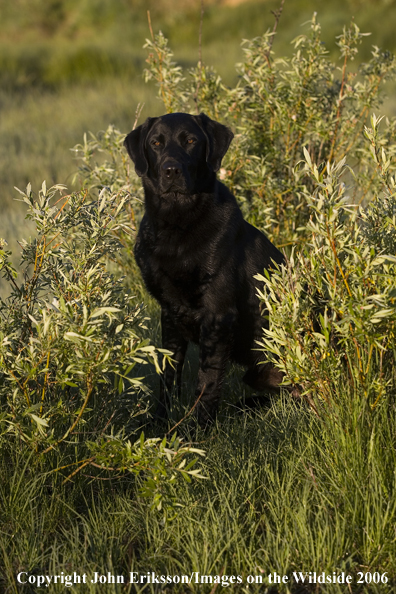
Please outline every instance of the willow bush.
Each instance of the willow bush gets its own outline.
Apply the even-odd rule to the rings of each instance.
[[[257,278],[265,284],[261,296],[269,311],[270,329],[264,332],[263,346],[271,359],[286,375],[285,383],[297,384],[315,409],[323,404],[328,412],[345,406],[345,402],[357,402],[360,406],[354,408],[358,416],[387,402],[395,390],[396,318],[396,180],[387,151],[383,145],[384,135],[379,132],[380,119],[373,115],[370,128],[365,129],[366,142],[372,150],[373,163],[377,168],[377,175],[372,186],[380,188],[366,207],[351,202],[351,190],[344,182],[347,173],[351,175],[345,157],[338,163],[328,163],[321,173],[306,151],[304,169],[315,185],[314,193],[305,195],[311,215],[305,229],[308,244],[301,250],[294,249],[286,265],[278,269],[272,277],[259,274]]]
[[[66,482],[87,466],[99,475],[124,476],[129,473],[142,476],[141,492],[150,497],[156,507],[173,508],[175,502],[167,499],[167,489],[180,475],[187,479],[200,474],[193,466],[196,458],[186,459],[190,453],[203,453],[181,443],[175,433],[170,439],[146,439],[140,429],[142,416],[147,412],[148,385],[146,380],[148,363],[159,373],[170,354],[152,345],[142,334],[148,318],[132,293],[125,288],[122,278],[115,278],[106,267],[107,259],[119,253],[122,248],[119,236],[133,234],[127,206],[132,197],[126,191],[112,192],[105,188],[94,198],[85,190],[66,195],[64,186],[48,188],[44,184],[36,196],[29,187],[20,194],[36,227],[36,238],[20,241],[22,252],[22,272],[18,275],[11,264],[5,241],[0,241],[0,271],[11,287],[11,295],[0,303],[0,448],[17,447],[33,454],[32,465],[37,471],[58,475]]]

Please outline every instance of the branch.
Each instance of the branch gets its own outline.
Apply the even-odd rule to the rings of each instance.
[[[204,7],[204,0],[201,0],[201,12],[200,17],[199,36],[198,63],[198,67],[200,70],[200,80],[198,81],[194,97],[194,101],[196,105],[197,114],[199,113],[198,98],[199,91],[202,80],[202,72],[203,68],[202,55],[202,29],[203,25]]]
[[[94,388],[90,380],[87,383],[88,390],[87,395],[83,404],[75,420],[69,429],[65,433],[62,438],[59,439],[56,443],[51,445],[41,453],[44,454],[48,453],[51,449],[55,449],[62,441],[64,441],[77,425],[81,418],[87,405]]]
[[[166,436],[170,434],[188,417],[189,417],[194,410],[197,406],[206,388],[206,384],[205,384],[200,394],[195,402],[191,408],[185,416],[179,421],[165,434]]]
[[[203,0],[201,0],[201,12],[200,17],[199,36],[199,66],[202,67],[202,28],[203,24],[204,8],[204,4]]]
[[[274,11],[271,11],[275,18],[275,20],[271,36],[271,38],[268,50],[266,53],[266,56],[269,60],[271,50],[272,48],[274,38],[280,18],[282,13],[285,0],[281,0],[281,4],[278,10]]]

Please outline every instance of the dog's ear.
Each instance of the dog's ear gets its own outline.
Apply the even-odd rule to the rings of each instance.
[[[197,122],[205,133],[207,141],[207,145],[206,158],[207,162],[216,173],[220,168],[222,159],[226,153],[234,136],[233,132],[226,126],[211,119],[203,113],[202,113],[197,116],[194,116]]]
[[[124,145],[126,148],[129,155],[135,166],[136,174],[141,177],[147,173],[148,169],[148,163],[145,150],[145,141],[148,133],[153,123],[158,118],[148,118],[145,122],[129,133],[124,140]]]

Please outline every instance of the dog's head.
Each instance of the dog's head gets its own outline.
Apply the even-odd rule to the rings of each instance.
[[[127,135],[124,143],[129,155],[134,163],[136,173],[143,178],[145,187],[149,186],[155,194],[165,196],[169,194],[180,195],[190,195],[209,190],[208,185],[212,185],[217,171],[234,135],[229,128],[212,120],[203,113],[196,116],[183,113],[173,113],[159,117],[149,118],[141,125]]]

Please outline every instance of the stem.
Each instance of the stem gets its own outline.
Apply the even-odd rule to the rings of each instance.
[[[331,247],[334,254],[335,259],[343,279],[345,285],[347,289],[349,296],[352,297],[352,294],[342,268],[340,260],[339,260],[335,244],[334,238],[330,236],[330,232],[327,224],[326,224],[328,235],[328,239],[329,237]]]
[[[333,158],[335,146],[336,141],[340,122],[342,107],[342,99],[343,91],[345,83],[345,75],[346,71],[348,54],[345,53],[342,75],[341,85],[339,97],[338,106],[336,117],[336,124],[333,137],[331,148],[330,155],[328,160],[331,162]]]
[[[199,41],[198,54],[199,58],[198,63],[198,67],[200,71],[200,78],[198,81],[194,97],[194,101],[196,105],[197,114],[199,113],[198,98],[199,91],[202,81],[203,66],[202,55],[202,29],[203,25],[204,7],[204,2],[205,1],[201,0],[201,12],[200,16],[199,35]]]
[[[154,37],[151,21],[151,19],[150,10],[147,10],[147,12],[148,24],[152,40],[154,41],[155,38]]]
[[[271,49],[272,49],[273,42],[277,28],[283,9],[284,4],[285,0],[281,0],[281,4],[278,10],[274,11],[271,11],[275,18],[275,20],[271,36],[269,47],[265,55],[269,63]]]
[[[40,417],[42,417],[42,413],[44,400],[46,387],[47,382],[48,378],[49,368],[50,350],[48,353],[47,359],[47,363],[46,365],[47,371],[44,380],[42,394],[40,412]]]
[[[71,198],[71,195],[66,195],[68,196],[62,196],[55,204],[55,205],[62,200],[66,200],[65,201],[61,207],[56,215],[55,214],[54,220],[56,220],[59,215],[60,215],[62,211],[68,203],[70,198]]]
[[[195,402],[191,408],[186,415],[169,430],[165,435],[168,435],[174,431],[187,417],[191,415],[191,414],[198,404],[206,388],[206,384],[205,384],[200,394]]]
[[[21,385],[20,382],[11,369],[9,372],[22,390],[25,395],[29,409],[31,405],[29,397],[25,384]]]
[[[201,0],[201,12],[200,17],[199,36],[199,65],[202,69],[202,28],[203,24],[204,8],[204,4],[203,0]]]
[[[78,415],[74,422],[71,426],[61,438],[54,444],[53,444],[41,453],[46,454],[52,449],[59,445],[62,441],[66,439],[76,426],[80,420],[88,403],[90,397],[93,391],[93,386],[89,384],[91,384],[90,378],[87,383],[89,387],[88,390],[87,395]]]
[[[96,457],[97,456],[93,456],[82,464],[74,471],[68,476],[66,477],[62,483],[62,486],[69,480],[84,468],[84,467],[93,462],[93,461]]]
[[[21,290],[16,283],[11,273],[9,272],[8,267],[5,267],[5,270],[9,281],[13,284],[14,288],[18,291],[19,295],[22,295],[22,291]]]
[[[170,110],[170,105],[168,105],[164,88],[164,79],[162,71],[162,58],[161,53],[158,49],[156,44],[152,26],[151,19],[150,10],[147,11],[148,23],[150,32],[153,42],[154,48],[157,54],[158,60],[158,68],[159,78],[158,80],[160,88],[162,99],[163,102],[168,113]]]

